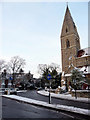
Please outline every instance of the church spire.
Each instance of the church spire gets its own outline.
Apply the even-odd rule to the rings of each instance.
[[[73,34],[73,33],[78,35],[77,30],[77,29],[74,22],[69,9],[68,4],[69,3],[67,3],[65,15],[62,28],[61,37],[66,35],[69,34]],[[67,31],[68,31],[68,32],[67,33]]]
[[[74,63],[74,59],[72,58],[75,58],[77,55],[78,51],[80,48],[80,42],[78,33],[74,22],[69,9],[68,5],[67,5],[64,19],[62,29],[61,36],[60,41],[61,39],[61,48],[62,62],[62,71],[66,72],[67,74],[69,66],[72,62],[75,67],[76,65],[76,63]]]
[[[66,6],[68,7],[68,2],[66,2]]]

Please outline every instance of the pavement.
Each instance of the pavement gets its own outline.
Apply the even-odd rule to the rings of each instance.
[[[90,118],[90,110],[86,109],[79,108],[71,106],[62,105],[56,104],[50,104],[47,102],[45,102],[41,101],[28,98],[15,95],[3,95],[1,96],[7,98],[21,102],[24,102],[25,103],[34,105],[48,108],[49,109],[57,110],[58,111],[64,111],[73,113],[82,115],[89,116]],[[45,91],[40,92],[42,91],[38,91],[39,94],[43,92],[44,94]],[[67,98],[71,96],[69,94],[69,96]]]
[[[73,101],[82,102],[86,103],[90,103],[90,98],[77,97],[77,100],[76,98],[71,96],[71,94],[69,94],[68,92],[64,94],[59,94],[51,93],[51,97],[58,98],[59,99],[63,99]],[[49,92],[44,90],[41,90],[36,92],[41,95],[48,96],[49,94]]]

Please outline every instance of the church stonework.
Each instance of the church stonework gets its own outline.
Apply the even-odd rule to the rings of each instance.
[[[89,50],[90,48],[82,49],[81,50],[80,44],[80,40],[77,30],[77,28],[70,13],[70,11],[68,7],[68,4],[66,10],[66,11],[63,23],[60,39],[61,41],[61,49],[62,65],[62,81],[65,81],[66,81],[68,85],[68,83],[70,79],[71,71],[72,70],[76,67],[81,68],[86,67],[86,69],[89,69],[90,67],[90,55]],[[90,84],[90,73],[88,70],[87,73],[84,75],[87,76],[89,84]],[[63,82],[61,83],[63,86]]]

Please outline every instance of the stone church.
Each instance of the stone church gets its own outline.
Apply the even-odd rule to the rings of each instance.
[[[66,11],[63,23],[60,39],[61,43],[61,49],[62,65],[62,78],[61,82],[62,86],[65,84],[67,84],[68,86],[71,75],[71,71],[75,68],[79,68],[82,72],[83,71],[84,74],[88,84],[90,85],[90,47],[83,49],[81,49],[80,44],[80,40],[76,25],[75,24],[71,15],[68,5],[67,6]]]

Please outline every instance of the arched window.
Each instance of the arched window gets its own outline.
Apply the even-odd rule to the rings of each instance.
[[[68,39],[67,39],[66,43],[66,47],[69,48],[70,47],[70,43]]]
[[[66,27],[66,32],[67,34],[68,30]]]

